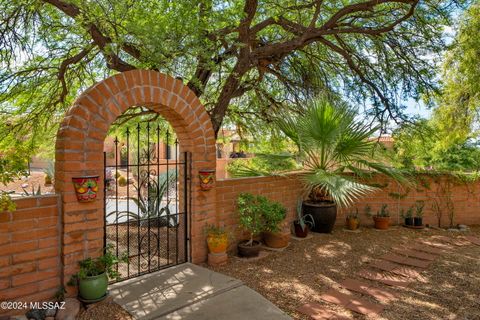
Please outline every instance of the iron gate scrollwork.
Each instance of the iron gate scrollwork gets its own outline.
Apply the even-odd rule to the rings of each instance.
[[[158,124],[154,129],[148,122],[136,126],[132,131],[128,127],[121,137],[115,137],[111,151],[104,154],[105,181],[105,235],[104,240],[105,246],[109,246],[118,257],[126,257],[127,262],[121,262],[116,265],[120,278],[110,280],[116,282],[186,262],[188,258],[188,208],[189,196],[188,185],[190,161],[188,152],[179,153],[178,140],[173,138],[169,130],[163,131]]]

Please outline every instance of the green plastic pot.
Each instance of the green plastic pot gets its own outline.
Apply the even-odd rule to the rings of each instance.
[[[83,299],[88,300],[94,300],[98,299],[106,295],[108,284],[108,278],[105,272],[97,276],[87,277],[79,280],[79,294]]]

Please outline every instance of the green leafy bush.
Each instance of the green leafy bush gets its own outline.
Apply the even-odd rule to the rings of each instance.
[[[262,173],[277,172],[289,171],[293,170],[297,168],[295,161],[289,157],[279,156],[274,156],[270,155],[268,156],[261,154],[257,154],[255,158],[241,159],[237,159],[228,163],[226,169],[228,173],[231,177],[235,177],[256,176],[262,175]]]
[[[249,193],[241,193],[238,198],[237,203],[240,216],[240,225],[250,233],[250,245],[253,241],[253,236],[263,231],[278,232],[280,223],[286,216],[286,210],[284,206],[277,202],[271,201],[265,197],[260,195],[253,195]]]

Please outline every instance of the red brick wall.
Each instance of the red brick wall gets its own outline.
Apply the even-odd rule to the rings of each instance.
[[[217,181],[217,212],[220,223],[233,231],[237,236],[241,236],[238,227],[238,221],[236,205],[236,200],[239,193],[248,192],[255,194],[261,194],[286,206],[288,214],[286,221],[288,224],[294,219],[297,200],[302,192],[302,184],[295,175],[287,178],[273,177],[259,177],[221,180]],[[371,194],[367,197],[361,199],[350,208],[338,210],[337,225],[343,225],[346,214],[358,207],[362,224],[367,225],[373,224],[372,218],[368,217],[364,214],[364,207],[369,204],[375,213],[383,204],[387,204],[391,215],[393,224],[401,223],[400,212],[402,208],[406,209],[410,206],[414,205],[417,200],[425,201],[424,214],[424,222],[436,226],[438,221],[431,207],[436,198],[443,206],[446,198],[444,193],[439,192],[439,181],[444,183],[445,178],[432,178],[425,175],[424,179],[429,187],[411,187],[407,189],[394,181],[377,176],[374,181],[382,187],[379,191]],[[456,184],[451,187],[451,194],[455,210],[454,224],[480,224],[480,182],[464,184]],[[448,226],[449,220],[445,212],[442,218],[442,226]],[[396,197],[394,193],[401,196]]]
[[[14,301],[29,302],[50,300],[60,288],[61,282],[60,249],[59,195],[54,195],[41,196],[25,198],[16,200],[17,210],[13,212],[0,212],[0,301]],[[0,309],[0,315],[9,311]],[[13,309],[8,312],[14,314]]]

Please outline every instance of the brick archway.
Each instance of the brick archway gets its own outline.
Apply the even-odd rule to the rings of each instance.
[[[62,194],[62,223],[63,227],[62,252],[62,261],[64,269],[64,282],[68,281],[71,274],[77,270],[77,261],[98,254],[103,245],[104,222],[103,209],[103,150],[104,140],[111,124],[130,107],[141,105],[157,112],[170,122],[176,133],[182,150],[190,152],[192,161],[191,206],[190,221],[192,262],[200,262],[206,259],[207,251],[203,233],[204,224],[215,222],[215,189],[204,193],[200,190],[197,175],[199,169],[215,169],[216,161],[214,133],[210,119],[203,106],[193,92],[179,80],[154,71],[135,70],[118,74],[102,81],[89,88],[79,96],[64,118],[57,135],[55,184],[56,192]],[[99,193],[96,201],[89,203],[81,203],[77,202],[71,178],[82,175],[100,175]]]

